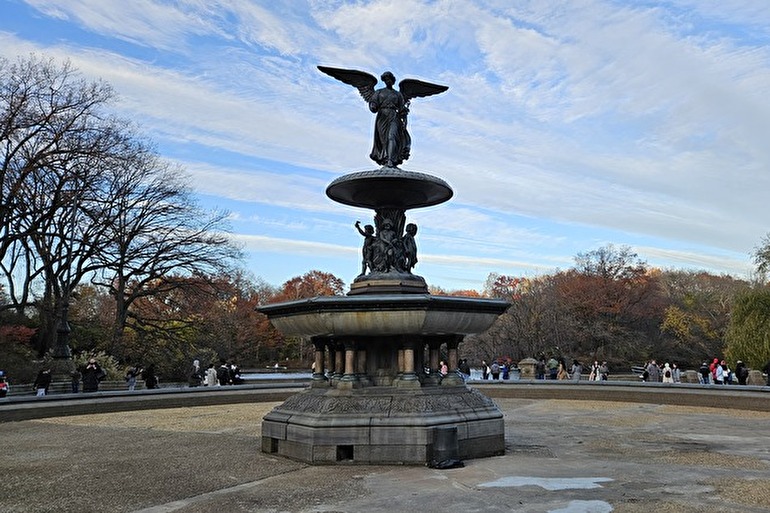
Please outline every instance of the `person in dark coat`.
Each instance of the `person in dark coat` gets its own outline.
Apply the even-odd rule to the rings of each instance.
[[[36,396],[43,396],[47,395],[52,379],[51,370],[46,368],[40,370],[34,382],[33,387],[37,392]]]
[[[217,377],[219,385],[223,386],[232,384],[231,378],[230,369],[226,362],[222,361],[220,366],[217,370]]]
[[[94,392],[98,391],[98,387],[101,380],[105,377],[105,373],[96,361],[97,360],[91,358],[82,373],[83,388],[83,392]]]
[[[746,385],[749,374],[748,368],[743,361],[738,361],[736,365],[735,374],[737,378],[739,385]]]
[[[154,364],[150,364],[149,366],[142,371],[142,377],[145,382],[145,389],[154,389],[158,388],[158,379],[155,372],[155,368]]]
[[[197,387],[202,385],[203,379],[203,372],[201,369],[199,360],[195,359],[190,370],[190,373],[188,377],[188,383],[190,387]]]
[[[80,389],[80,382],[82,378],[82,373],[78,369],[74,369],[70,375],[71,379],[71,389],[72,393],[79,393]]]

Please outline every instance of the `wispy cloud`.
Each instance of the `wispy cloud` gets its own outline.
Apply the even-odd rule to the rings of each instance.
[[[770,207],[765,197],[770,185],[770,105],[770,7],[751,0],[684,0],[650,3],[599,0],[519,2],[471,0],[332,2],[314,0],[268,4],[241,0],[104,2],[97,0],[27,0],[34,13],[23,20],[54,32],[51,37],[24,35],[0,20],[0,55],[11,58],[34,50],[70,60],[88,76],[106,78],[120,94],[119,110],[142,124],[165,156],[185,164],[196,188],[211,202],[232,205],[242,237],[263,236],[254,247],[274,247],[291,255],[315,254],[348,254],[360,243],[350,221],[370,214],[331,203],[322,192],[334,176],[367,168],[373,118],[356,90],[316,71],[317,64],[357,68],[376,75],[391,68],[399,78],[414,77],[449,85],[447,94],[414,100],[410,117],[414,154],[404,167],[441,176],[455,188],[452,204],[407,213],[420,227],[421,262],[442,277],[474,264],[526,272],[563,265],[575,254],[605,240],[642,249],[652,263],[698,265],[717,272],[743,272],[749,251],[765,233]],[[293,211],[300,220],[287,230],[298,238],[288,239],[278,231]],[[323,235],[333,242],[327,249],[317,239]],[[255,229],[248,219],[262,220]]]

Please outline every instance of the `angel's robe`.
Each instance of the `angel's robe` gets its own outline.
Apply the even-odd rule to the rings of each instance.
[[[377,114],[375,124],[373,147],[369,157],[379,164],[391,167],[397,166],[410,157],[411,138],[407,130],[407,110],[404,99],[401,93],[388,87],[375,90],[369,101],[369,107],[371,111]]]

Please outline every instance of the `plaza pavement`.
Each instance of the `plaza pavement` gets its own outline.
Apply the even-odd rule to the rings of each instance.
[[[28,512],[180,512],[189,513],[218,512],[559,512],[659,512],[770,511],[770,411],[595,400],[560,399],[557,388],[550,391],[551,398],[515,398],[515,388],[485,389],[505,415],[506,455],[463,462],[465,467],[445,470],[422,467],[380,466],[312,466],[259,452],[261,417],[279,402],[220,404],[56,417],[0,423],[0,511],[5,513]],[[770,402],[770,393],[753,400]]]

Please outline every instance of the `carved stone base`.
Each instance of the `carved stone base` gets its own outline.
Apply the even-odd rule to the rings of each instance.
[[[346,391],[315,388],[308,389],[292,397],[265,416],[262,423],[262,450],[312,464],[402,464],[421,465],[431,462],[437,455],[440,448],[434,446],[437,430],[456,429],[458,459],[470,459],[504,454],[504,434],[503,415],[491,400],[476,390],[464,385],[415,390],[392,387],[375,387]]]
[[[367,275],[357,277],[351,285],[348,295],[373,294],[427,294],[429,289],[423,277],[407,273],[371,273]]]

